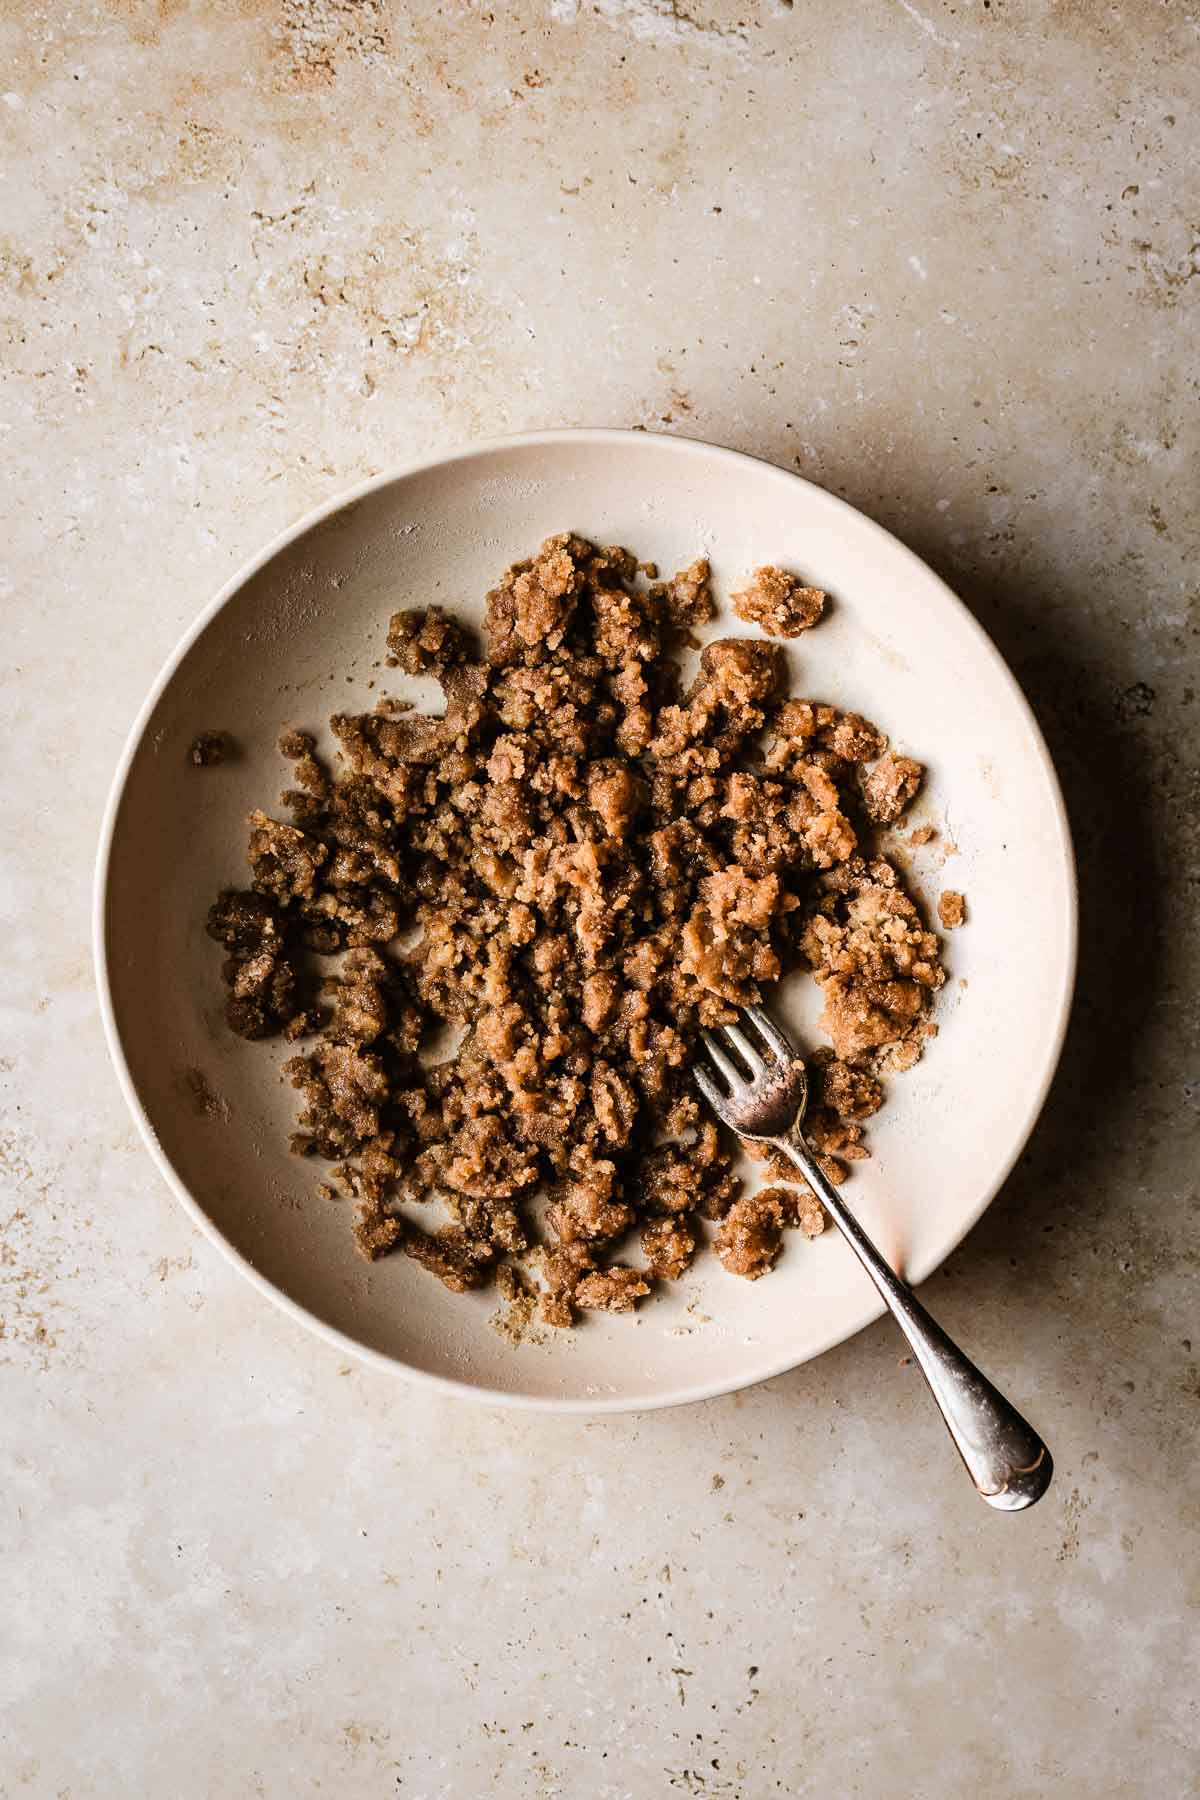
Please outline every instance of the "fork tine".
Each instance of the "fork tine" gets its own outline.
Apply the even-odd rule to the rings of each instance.
[[[757,1078],[766,1071],[766,1061],[744,1032],[736,1025],[727,1025],[721,1028],[723,1036],[731,1043],[742,1059],[752,1077]]]
[[[743,1008],[743,1015],[753,1023],[762,1038],[780,1060],[790,1060],[796,1057],[797,1053],[793,1045],[786,1035],[765,1010],[760,1005],[750,1004]]]
[[[698,1088],[709,1105],[720,1118],[725,1119],[728,1101],[728,1097],[704,1068],[698,1065],[693,1067],[692,1073]]]
[[[704,1029],[701,1034],[706,1050],[711,1061],[723,1077],[730,1091],[735,1094],[746,1087],[747,1079],[728,1055],[712,1031]]]

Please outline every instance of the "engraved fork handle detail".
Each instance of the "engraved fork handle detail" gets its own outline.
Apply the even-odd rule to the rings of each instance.
[[[767,1140],[790,1159],[813,1189],[848,1242],[900,1326],[929,1385],[952,1438],[979,1493],[993,1508],[1016,1511],[1032,1505],[1047,1489],[1053,1472],[1051,1455],[1039,1435],[955,1345],[885,1261],[820,1168],[797,1125],[790,1133]]]

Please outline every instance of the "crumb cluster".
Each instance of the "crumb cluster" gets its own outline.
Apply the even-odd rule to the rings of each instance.
[[[189,760],[195,767],[207,767],[214,766],[226,760],[230,756],[231,746],[226,734],[218,731],[204,731],[197,736],[189,750]]]
[[[823,615],[827,597],[823,590],[803,584],[797,577],[768,564],[757,569],[746,587],[732,596],[731,604],[736,615],[747,622],[757,624],[768,634],[790,638],[816,625]]]
[[[947,889],[940,895],[937,905],[938,918],[944,929],[954,929],[962,925],[966,918],[966,909],[964,895],[956,890]]]

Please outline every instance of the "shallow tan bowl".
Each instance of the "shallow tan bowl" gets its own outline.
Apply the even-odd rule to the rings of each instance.
[[[830,618],[791,649],[796,691],[864,712],[931,768],[913,822],[934,822],[943,836],[910,858],[914,877],[932,905],[943,885],[966,892],[970,923],[947,940],[950,977],[939,1004],[940,1034],[916,1070],[890,1081],[887,1107],[869,1128],[874,1160],[855,1169],[848,1192],[878,1242],[920,1281],[957,1245],[1004,1181],[1037,1118],[1061,1048],[1074,975],[1076,901],[1070,840],[1057,781],[1032,714],[995,648],[948,589],[900,543],[838,499],[781,470],[714,446],[638,433],[575,430],[485,444],[377,479],[298,524],[224,588],[170,658],[136,722],[117,773],[100,844],[95,944],[105,1028],[128,1103],[161,1170],[187,1212],[266,1295],[344,1349],[464,1394],[551,1408],[601,1411],[666,1405],[735,1389],[783,1371],[856,1332],[882,1309],[844,1244],[832,1233],[810,1245],[794,1234],[775,1274],[754,1284],[728,1276],[711,1255],[632,1317],[591,1317],[578,1329],[514,1347],[494,1330],[495,1293],[454,1296],[402,1255],[368,1266],[353,1250],[346,1207],[316,1194],[322,1170],[285,1149],[296,1097],[277,1073],[285,1049],[235,1040],[221,1021],[220,952],[203,931],[206,908],[219,887],[245,882],[245,817],[254,804],[272,805],[288,774],[274,746],[283,723],[321,730],[331,711],[371,707],[380,690],[405,687],[379,668],[387,619],[395,608],[437,601],[475,619],[496,573],[558,529],[626,545],[670,571],[705,553],[721,595],[764,560],[791,566],[835,597]],[[228,731],[241,749],[236,760],[204,770],[189,764],[189,745],[203,729]],[[793,977],[783,1003],[804,1041],[814,1043],[815,984]],[[748,630],[727,615],[714,629]],[[940,867],[947,838],[958,852]]]

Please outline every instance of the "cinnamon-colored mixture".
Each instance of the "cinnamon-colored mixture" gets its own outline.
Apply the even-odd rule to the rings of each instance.
[[[965,922],[966,915],[965,900],[961,892],[947,889],[940,895],[937,905],[938,918],[944,929],[955,929]]]
[[[229,741],[224,733],[217,731],[204,731],[198,735],[190,748],[189,758],[193,765],[200,767],[214,766],[226,760],[230,751]]]
[[[748,622],[757,624],[767,633],[784,637],[794,637],[818,623],[824,611],[826,596],[823,590],[802,584],[797,577],[770,565],[758,568],[746,588],[732,596],[731,603],[736,615]]]
[[[860,716],[782,694],[783,652],[762,640],[713,641],[685,690],[673,649],[714,610],[704,561],[661,583],[628,552],[562,534],[507,571],[488,597],[483,646],[438,609],[396,614],[387,633],[392,666],[437,677],[446,694],[446,716],[335,716],[343,767],[328,771],[302,731],[280,740],[295,769],[288,824],[256,810],[249,823],[250,890],[220,895],[207,928],[226,950],[227,1020],[240,1035],[305,1040],[285,1069],[303,1098],[294,1149],[336,1166],[333,1177],[356,1200],[356,1241],[369,1258],[400,1249],[460,1292],[497,1279],[509,1300],[536,1290],[543,1321],[568,1326],[580,1308],[627,1312],[661,1280],[678,1279],[702,1242],[701,1220],[717,1221],[716,1251],[727,1270],[755,1279],[773,1265],[788,1227],[814,1236],[825,1216],[789,1167],[771,1173],[791,1185],[744,1198],[722,1133],[689,1078],[700,1026],[726,1021],[793,967],[808,966],[823,986],[831,1048],[813,1056],[808,1134],[833,1179],[864,1154],[861,1123],[882,1104],[880,1073],[909,1067],[920,1056],[943,966],[896,869],[869,847],[872,825],[896,819],[920,784],[921,766],[887,751],[884,736]],[[744,616],[784,633],[814,622],[821,606],[795,578],[766,567],[738,601]],[[433,1061],[429,1046],[449,1026],[462,1036],[456,1051]],[[640,1239],[643,1267],[622,1259]]]

